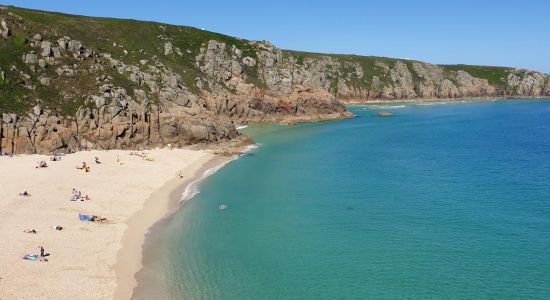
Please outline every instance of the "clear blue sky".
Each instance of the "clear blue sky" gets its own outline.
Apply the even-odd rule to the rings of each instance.
[[[329,53],[345,53],[415,59],[434,63],[447,64],[456,63],[513,66],[538,70],[550,73],[550,0],[476,0],[412,0],[408,1],[376,0],[303,1],[297,0],[258,1],[244,0],[225,1],[207,0],[194,1],[158,0],[153,1],[105,0],[22,0],[16,1],[0,0],[2,4],[85,15],[149,20],[181,25],[187,25],[253,40],[269,40],[280,48]]]

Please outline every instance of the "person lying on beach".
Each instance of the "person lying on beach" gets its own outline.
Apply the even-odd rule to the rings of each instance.
[[[98,216],[93,215],[90,220],[90,221],[95,222],[103,222],[107,221],[107,218],[103,218]]]
[[[22,232],[26,233],[35,234],[38,232],[34,229],[27,229]]]
[[[95,159],[95,163],[97,164],[101,164],[101,162],[98,157],[93,158]]]
[[[59,225],[54,225],[56,226],[52,226],[52,229],[60,231],[63,230],[63,227]]]
[[[44,161],[40,161],[36,168],[44,168],[48,167],[47,163]]]
[[[86,162],[83,162],[81,167],[79,167],[77,166],[76,168],[81,170],[86,168],[87,166]]]
[[[19,193],[19,196],[28,197],[29,197],[32,195],[25,190],[23,193]]]

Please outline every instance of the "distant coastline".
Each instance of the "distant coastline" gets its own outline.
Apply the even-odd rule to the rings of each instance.
[[[454,98],[428,98],[406,99],[386,99],[364,100],[351,100],[339,99],[347,105],[351,105],[378,104],[383,104],[408,103],[421,103],[428,102],[426,103],[449,102],[474,101],[488,101],[511,100],[550,100],[550,97],[545,96],[539,97],[519,96],[515,97],[476,97]]]

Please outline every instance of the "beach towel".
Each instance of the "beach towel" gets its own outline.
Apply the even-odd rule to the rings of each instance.
[[[25,255],[23,258],[23,259],[28,260],[34,261],[38,259],[38,255]]]
[[[87,222],[92,221],[92,216],[83,214],[79,214],[79,218],[82,222],[83,221]]]

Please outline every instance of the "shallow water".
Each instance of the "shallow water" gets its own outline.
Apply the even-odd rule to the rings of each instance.
[[[550,295],[550,101],[516,101],[475,102],[434,105],[354,106],[349,108],[359,117],[352,120],[292,126],[262,126],[245,128],[245,132],[261,144],[259,148],[223,168],[200,185],[201,192],[170,219],[164,222],[150,239],[145,254],[147,259],[136,298],[207,299],[345,299],[448,298],[547,299]],[[382,109],[396,113],[392,118],[377,117],[376,112]],[[229,206],[224,211],[216,208],[222,203]]]

